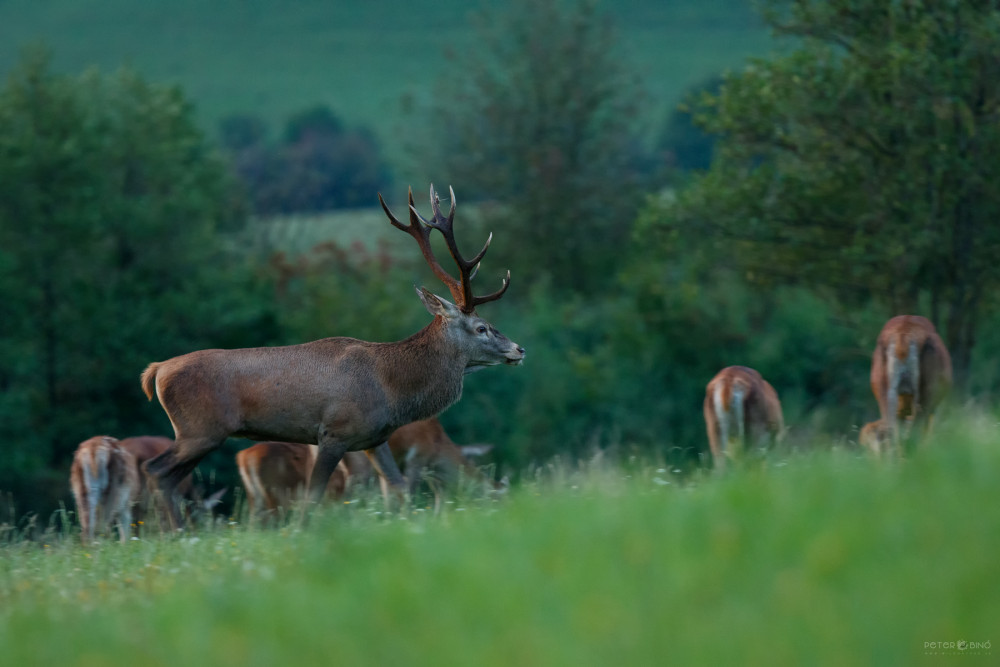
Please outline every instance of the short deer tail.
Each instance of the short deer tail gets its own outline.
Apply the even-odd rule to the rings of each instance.
[[[141,375],[141,385],[143,391],[149,400],[151,400],[155,391],[155,381],[160,362],[152,362]]]

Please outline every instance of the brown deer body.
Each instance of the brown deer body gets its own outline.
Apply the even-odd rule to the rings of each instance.
[[[284,442],[261,442],[240,451],[236,456],[237,466],[246,491],[250,519],[275,517],[280,511],[289,511],[305,491],[318,453],[318,446]],[[346,462],[352,454],[348,452],[330,477],[325,494],[331,498],[341,498],[346,488],[349,474]],[[361,459],[367,464],[367,459],[361,455]]]
[[[889,320],[879,334],[873,356],[871,372],[871,386],[879,406],[880,414],[894,447],[900,442],[899,418],[908,418],[915,424],[920,422],[922,435],[926,435],[930,428],[934,411],[949,392],[952,384],[952,367],[950,355],[932,323],[922,316],[900,315]]]
[[[284,442],[261,442],[241,451],[236,454],[237,465],[246,490],[251,518],[266,517],[291,508],[306,486],[318,451],[318,446]],[[476,445],[463,448],[452,442],[436,417],[403,426],[389,436],[388,445],[407,482],[410,493],[414,491],[424,471],[429,470],[443,486],[455,486],[461,473],[487,484],[485,476],[466,458],[464,451],[483,453],[490,447]],[[366,482],[374,472],[367,458],[349,451],[331,476],[325,494],[329,498],[340,499],[349,484]],[[504,488],[489,481],[494,489]],[[439,499],[438,489],[434,489],[435,497]]]
[[[859,436],[859,444],[866,449],[877,458],[880,458],[890,445],[891,440],[888,428],[883,420],[877,420],[864,425],[860,431]]]
[[[154,501],[150,480],[144,468],[144,463],[167,451],[173,444],[173,439],[161,436],[134,436],[119,440],[119,445],[134,456],[139,474],[140,490],[139,497],[133,513],[134,517],[137,521],[145,518],[145,514],[153,509]],[[175,491],[176,496],[175,500],[182,500],[192,517],[202,511],[211,511],[221,500],[226,491],[225,487],[205,498],[202,489],[194,484],[193,477],[189,474],[178,485]]]
[[[200,460],[230,436],[318,444],[319,449],[309,482],[310,500],[318,501],[345,452],[365,450],[383,484],[401,490],[405,484],[385,441],[392,430],[411,422],[436,415],[461,397],[464,374],[489,365],[522,363],[525,351],[476,314],[474,306],[500,298],[509,284],[509,271],[501,289],[483,298],[472,295],[471,280],[490,242],[470,261],[459,254],[452,229],[455,207],[454,192],[449,216],[445,217],[431,187],[432,221],[417,214],[410,191],[410,225],[402,225],[378,196],[392,225],[412,235],[436,275],[448,286],[456,305],[419,288],[418,295],[434,318],[422,331],[396,343],[373,343],[350,338],[329,338],[299,345],[228,350],[202,350],[149,365],[142,376],[142,388],[150,399],[155,391],[174,428],[176,445],[145,465],[167,498]],[[432,228],[441,231],[460,270],[460,280],[446,273],[434,257],[429,241]],[[180,518],[173,505],[171,515],[175,527],[180,527]]]
[[[492,445],[472,445],[460,446],[454,443],[445,431],[438,418],[431,418],[405,425],[392,433],[388,440],[389,448],[406,479],[411,494],[415,492],[424,471],[430,472],[437,482],[446,487],[457,486],[460,476],[485,484],[495,490],[500,490],[505,487],[490,480],[470,461],[469,456],[485,454]],[[435,497],[440,497],[435,488]]]
[[[113,524],[117,524],[121,542],[127,541],[130,535],[132,519],[132,505],[138,500],[140,489],[138,471],[134,456],[120,446],[118,440],[109,436],[95,436],[81,443],[76,450],[71,467],[70,480],[81,528],[81,538],[84,543],[92,542],[97,531],[101,531]]]
[[[742,449],[761,447],[766,444],[772,444],[780,438],[784,429],[782,410],[776,391],[756,370],[741,366],[731,366],[720,371],[707,385],[703,408],[710,447],[715,467],[724,470],[727,457],[734,457],[733,444]]]

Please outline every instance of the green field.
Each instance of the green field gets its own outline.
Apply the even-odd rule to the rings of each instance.
[[[1000,616],[996,555],[1000,549],[1000,508],[995,499],[1000,456],[996,419],[971,416],[957,433],[944,423],[931,447],[902,463],[876,463],[847,448],[771,457],[765,467],[739,471],[722,478],[682,478],[652,462],[590,463],[578,468],[545,466],[501,501],[467,500],[449,504],[439,517],[421,509],[388,518],[363,502],[334,508],[304,529],[253,531],[231,524],[179,539],[154,539],[80,547],[72,537],[52,534],[48,543],[24,543],[10,537],[0,549],[0,651],[4,664],[269,665],[299,663],[454,665],[682,664],[813,665],[882,664],[994,664]]]
[[[149,3],[126,0],[54,0],[42,3],[25,0],[0,1],[0,74],[13,67],[25,46],[42,43],[51,49],[58,68],[76,72],[92,64],[111,71],[127,63],[154,81],[179,83],[197,104],[205,126],[213,131],[219,118],[237,112],[252,112],[277,125],[291,113],[324,102],[350,123],[371,125],[383,139],[390,159],[404,136],[421,130],[417,121],[403,110],[426,99],[434,83],[445,71],[444,49],[449,46],[459,53],[474,46],[468,20],[470,11],[481,5],[460,0],[371,2],[303,0],[292,4],[270,0],[208,3],[186,0]],[[708,4],[690,0],[668,3],[646,0],[627,4],[607,3],[607,9],[618,19],[624,56],[633,64],[649,92],[649,127],[658,126],[666,109],[677,102],[684,88],[724,69],[738,66],[747,55],[765,53],[770,39],[747,1],[733,0]]]

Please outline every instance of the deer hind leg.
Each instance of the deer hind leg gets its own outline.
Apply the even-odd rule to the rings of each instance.
[[[173,446],[145,463],[145,469],[160,501],[165,505],[172,530],[181,530],[184,526],[184,520],[180,509],[177,488],[186,477],[191,474],[201,460],[224,442],[225,435],[213,437],[178,437]]]
[[[716,467],[720,472],[724,470],[728,459],[731,455],[730,441],[732,436],[731,430],[732,424],[730,411],[726,409],[724,398],[724,387],[720,383],[715,389],[712,399],[712,405],[717,431],[717,452],[713,452]]]
[[[124,497],[119,502],[118,510],[116,516],[118,520],[118,524],[120,541],[124,543],[128,541],[131,535],[132,515],[132,504],[127,491],[124,491]]]

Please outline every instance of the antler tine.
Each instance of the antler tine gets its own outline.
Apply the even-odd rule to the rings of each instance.
[[[449,184],[449,189],[451,205],[449,214],[447,218],[449,225],[453,222],[456,208],[456,197],[452,186]]]
[[[437,276],[447,285],[460,309],[466,312],[472,312],[477,305],[499,299],[509,286],[510,274],[509,270],[502,286],[497,292],[481,297],[474,297],[471,281],[477,274],[480,264],[492,241],[492,232],[482,248],[471,260],[464,259],[458,249],[454,234],[453,224],[456,207],[456,199],[453,188],[449,186],[451,201],[450,211],[447,217],[442,213],[438,194],[431,183],[430,190],[430,201],[433,215],[430,220],[423,217],[415,207],[410,189],[409,203],[411,224],[405,227],[396,220],[383,201],[382,205],[393,224],[417,238],[425,257]],[[430,249],[429,236],[431,229],[437,229],[443,236],[449,251],[460,270],[460,279],[456,279],[445,272],[433,257]]]
[[[426,261],[434,273],[448,288],[454,300],[462,307],[466,304],[464,285],[443,269],[433,253],[430,241],[431,226],[416,211],[413,198],[412,188],[409,188],[408,195],[410,214],[410,225],[404,225],[396,218],[379,193],[378,198],[391,223],[396,227],[412,236],[416,241]]]
[[[385,202],[381,194],[382,193],[377,193],[378,199],[384,211],[393,225],[399,229],[409,232],[407,226],[402,224],[394,215]],[[412,188],[410,194],[412,201]]]
[[[509,287],[511,276],[509,269],[506,276],[503,280],[503,284],[501,288],[492,294],[478,297],[473,297],[472,306],[474,308],[478,305],[499,299]]]

